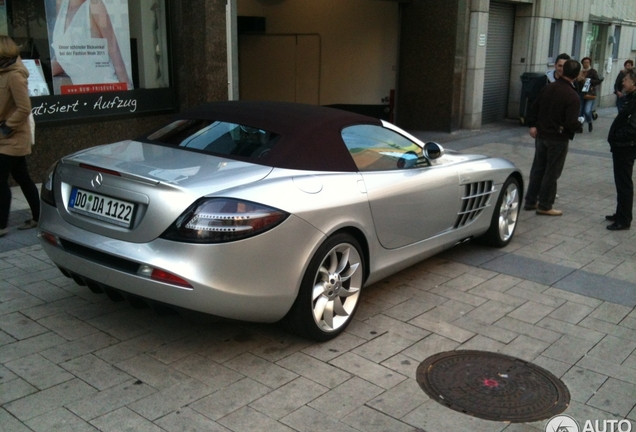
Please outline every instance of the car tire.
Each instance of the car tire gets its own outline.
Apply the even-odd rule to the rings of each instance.
[[[491,246],[500,248],[509,244],[514,234],[518,220],[520,205],[522,198],[522,193],[519,180],[511,175],[506,181],[501,189],[492,217],[490,226],[487,232],[480,238],[481,242]]]
[[[329,238],[320,246],[311,260],[304,276],[295,302],[285,318],[285,322],[289,329],[300,336],[318,341],[327,341],[339,335],[350,323],[360,301],[360,296],[365,277],[365,264],[362,250],[357,240],[348,234],[340,233]]]

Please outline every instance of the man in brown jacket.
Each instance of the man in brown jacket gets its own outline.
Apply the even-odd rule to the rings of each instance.
[[[19,50],[13,40],[6,36],[0,36],[0,237],[8,232],[7,226],[11,201],[11,190],[8,184],[8,178],[10,174],[20,186],[31,209],[32,217],[17,229],[35,228],[39,216],[39,196],[37,188],[31,179],[28,173],[25,156],[31,153],[31,133],[28,118],[31,112],[31,105],[28,92],[28,72],[19,57]]]
[[[562,211],[553,208],[557,187],[557,181],[562,172],[568,150],[569,140],[573,139],[575,133],[582,132],[582,124],[579,119],[580,105],[580,99],[573,83],[576,79],[582,66],[575,60],[567,60],[563,66],[563,74],[553,83],[549,84],[542,89],[532,107],[528,119],[530,127],[529,133],[535,140],[535,154],[530,174],[524,209],[529,210],[536,210],[537,215],[562,216]]]

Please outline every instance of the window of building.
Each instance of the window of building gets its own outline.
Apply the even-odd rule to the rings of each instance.
[[[548,59],[549,63],[554,63],[555,58],[559,53],[560,42],[562,21],[560,20],[552,20],[551,24],[550,35],[549,47],[548,54]]]
[[[616,60],[618,58],[619,50],[619,46],[621,30],[621,26],[615,26],[614,37],[614,41],[612,51],[612,59]]]
[[[571,57],[578,60],[581,56],[580,57],[582,39],[583,23],[581,22],[574,22],[573,40],[571,52]]]
[[[21,47],[21,57],[30,74],[29,91],[36,121],[53,121],[112,115],[135,114],[169,109],[175,105],[170,78],[170,65],[168,56],[167,19],[168,14],[166,0],[0,0],[0,33],[10,36]]]

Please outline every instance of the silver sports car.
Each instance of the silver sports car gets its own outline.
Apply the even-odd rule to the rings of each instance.
[[[510,243],[515,229],[524,185],[520,171],[508,160],[451,152],[432,142],[424,143],[388,122],[326,107],[274,102],[238,102],[211,103],[179,115],[169,124],[138,139],[94,147],[63,158],[50,169],[42,189],[42,212],[37,232],[46,253],[64,274],[95,292],[104,292],[113,299],[126,298],[134,305],[144,302],[153,306],[171,305],[235,319],[262,322],[283,321],[298,335],[325,341],[341,333],[351,321],[365,286],[465,240],[478,238],[498,248]]]

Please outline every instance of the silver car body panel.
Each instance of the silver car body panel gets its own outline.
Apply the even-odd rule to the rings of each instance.
[[[93,148],[62,159],[55,176],[59,186],[55,188],[56,200],[65,221],[80,228],[133,243],[144,243],[156,238],[199,197],[218,191],[257,181],[267,176],[273,168],[178,149],[131,141],[127,141]],[[133,203],[137,206],[135,217],[130,229],[118,226],[68,211],[69,199],[73,186]],[[156,164],[156,159],[170,161],[178,160],[178,167],[167,170]],[[80,167],[80,163],[118,172],[119,176]],[[101,183],[97,188],[94,180],[99,175]]]
[[[385,172],[366,172],[362,175],[366,186],[376,231],[380,242],[384,248],[393,249],[406,246],[439,235],[452,227],[460,202],[456,167],[452,165]],[[440,207],[439,203],[449,204]]]

